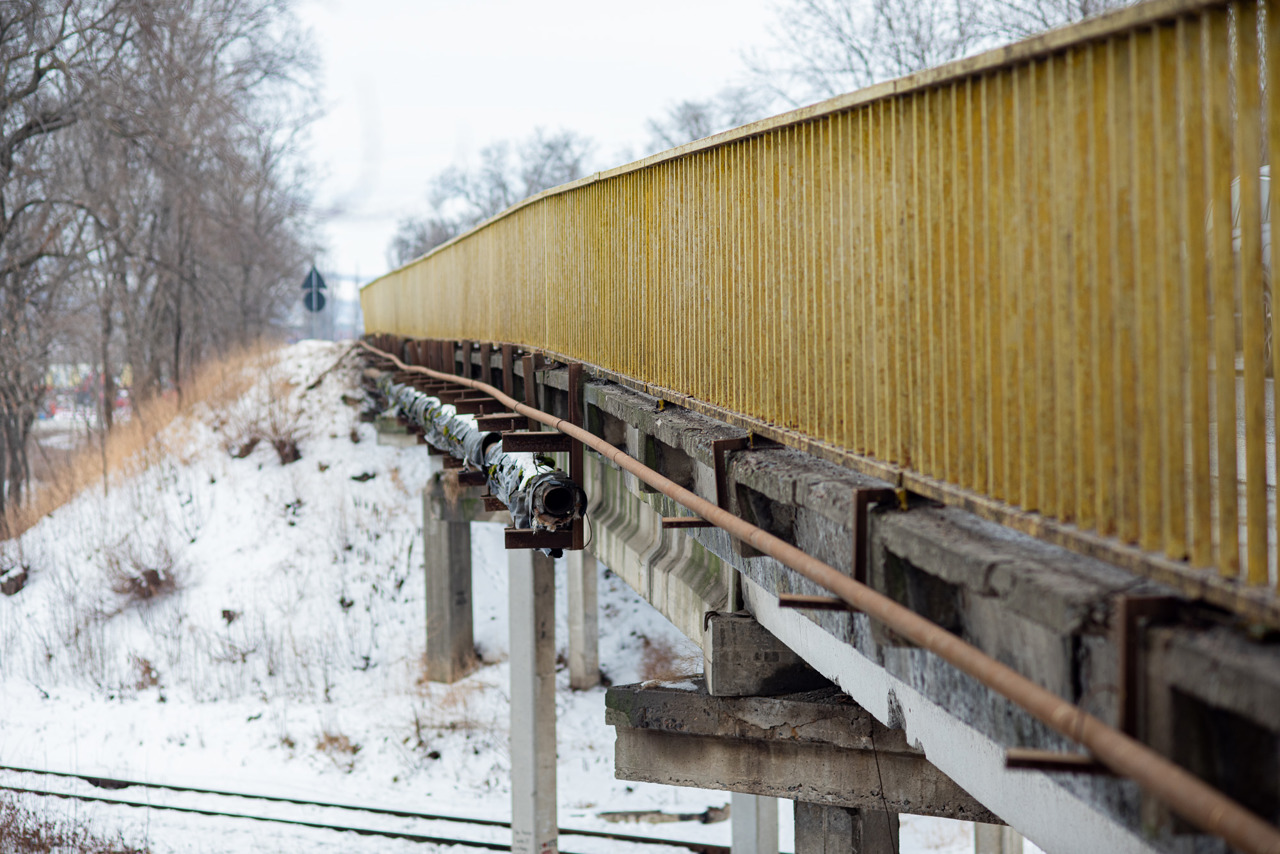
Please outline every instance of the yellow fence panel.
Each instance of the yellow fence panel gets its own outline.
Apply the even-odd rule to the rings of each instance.
[[[1275,429],[1272,287],[1270,157],[1280,151],[1280,9],[1251,2],[1159,0],[704,140],[538,195],[362,289],[366,329],[408,337],[511,342],[577,360],[680,404],[713,412],[763,433],[1068,545],[1180,580],[1248,613],[1276,614]]]

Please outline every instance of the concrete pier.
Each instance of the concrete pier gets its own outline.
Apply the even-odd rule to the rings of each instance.
[[[423,493],[423,540],[425,577],[427,644],[425,666],[426,678],[431,681],[452,683],[466,676],[476,665],[474,648],[472,606],[472,575],[470,526],[465,509],[459,502],[452,503],[447,500],[438,477],[432,477]]]
[[[594,555],[585,550],[567,552],[568,623],[569,631],[568,658],[571,688],[579,690],[589,689],[599,684],[600,674],[598,634],[597,563]]]
[[[735,792],[731,794],[731,854],[778,854],[778,799]]]
[[[871,809],[851,809],[797,801],[795,805],[795,854],[892,854],[898,850],[899,819],[897,814]]]

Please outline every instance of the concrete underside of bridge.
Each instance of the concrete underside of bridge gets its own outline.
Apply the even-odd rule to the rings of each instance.
[[[1115,725],[1126,724],[1142,739],[1274,823],[1280,821],[1280,648],[1253,639],[1230,619],[1121,569],[989,523],[959,509],[914,500],[908,509],[875,507],[868,522],[868,583],[1056,693]],[[916,649],[859,614],[780,608],[779,593],[825,593],[769,557],[750,555],[718,528],[664,529],[660,519],[688,513],[606,461],[588,452],[584,483],[590,502],[591,551],[700,646],[706,644],[705,614],[743,609],[882,726],[900,733],[901,757],[954,786],[978,820],[985,808],[1049,851],[1225,851],[1221,841],[1191,831],[1142,794],[1135,784],[1106,776],[1006,769],[1005,749],[1020,747],[1075,752],[1072,745],[1005,699],[924,650]],[[836,567],[853,566],[854,490],[884,484],[793,449],[761,445],[727,454],[724,502],[731,511]],[[717,500],[712,440],[745,436],[742,430],[602,379],[589,379],[584,388],[586,428],[699,495]],[[653,780],[653,768],[625,758],[647,743],[653,756],[675,757],[669,738],[702,739],[701,747],[734,762],[720,733],[674,735],[686,721],[672,711],[669,727],[645,728],[615,709],[620,731],[619,768]],[[539,408],[567,418],[567,370],[552,368],[538,372],[535,398]],[[1123,620],[1118,616],[1135,597],[1154,597],[1161,618]],[[773,749],[828,751],[830,761],[849,746],[793,745]],[[766,779],[737,791],[787,796]],[[713,780],[689,773],[690,784],[712,786]],[[855,784],[848,803],[866,804]],[[860,760],[843,755],[847,771]],[[672,758],[670,778],[683,774]]]

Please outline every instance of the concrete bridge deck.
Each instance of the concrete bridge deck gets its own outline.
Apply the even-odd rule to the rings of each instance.
[[[1280,649],[1257,640],[1217,610],[1122,569],[1028,537],[954,508],[915,498],[908,507],[876,506],[868,519],[867,582],[1059,695],[1135,735],[1274,823],[1280,817]],[[1008,823],[1048,851],[1220,851],[1221,840],[1191,831],[1130,783],[1104,775],[1020,770],[1005,767],[1010,747],[1070,752],[1071,745],[999,695],[858,614],[781,608],[778,595],[823,593],[772,558],[754,555],[717,528],[665,529],[661,520],[684,512],[599,456],[587,453],[583,472],[593,533],[588,552],[603,561],[703,649],[708,670],[770,673],[771,664],[735,665],[713,647],[718,616],[737,613],[764,628],[772,643],[839,687],[875,725],[895,734],[898,753],[924,761],[934,794],[944,779],[968,800],[969,816]],[[854,566],[854,490],[889,485],[793,449],[762,443],[726,455],[722,488],[730,510],[834,566]],[[742,430],[606,380],[588,379],[583,389],[587,429],[704,497],[717,496],[713,441],[743,436]],[[793,796],[809,810],[837,806],[795,786],[796,759],[774,744],[744,737],[737,726],[694,733],[705,751],[723,750],[739,776],[712,771],[722,786],[756,794]],[[624,714],[611,712],[620,730],[618,767],[640,779],[698,783],[697,775],[662,758],[679,755],[653,746],[666,743]],[[568,370],[554,367],[536,373],[533,396],[542,410],[568,417]],[[582,671],[592,606],[579,589],[571,620],[580,639],[570,653]],[[893,811],[939,814],[955,797],[909,797]],[[1142,619],[1124,619],[1136,605],[1159,604]],[[834,757],[849,744],[803,748]],[[666,730],[691,728],[668,709]],[[711,716],[710,707],[693,705],[686,714]],[[741,768],[753,768],[754,786],[742,782]],[[831,824],[831,814],[817,812],[811,822]],[[482,372],[479,353],[472,353],[475,374]],[[651,702],[643,693],[629,703]]]

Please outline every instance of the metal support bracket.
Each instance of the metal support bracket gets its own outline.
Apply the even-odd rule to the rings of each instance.
[[[571,548],[573,539],[572,531],[565,530],[559,531],[551,531],[528,529],[521,529],[509,527],[504,529],[504,540],[505,548],[509,550],[518,549],[559,549],[566,550]]]
[[[1128,735],[1138,738],[1141,719],[1141,642],[1146,628],[1153,623],[1170,621],[1175,616],[1178,600],[1173,597],[1161,595],[1121,595],[1115,598],[1114,627],[1116,647],[1119,654],[1118,669],[1119,697],[1119,728]]]
[[[791,594],[778,594],[778,605],[782,608],[831,611],[859,612],[839,597],[821,595]]]
[[[693,516],[688,517],[662,517],[661,526],[664,529],[687,529],[713,527],[711,523],[699,517]]]
[[[514,413],[502,412],[491,415],[481,415],[476,418],[477,429],[484,431],[505,433],[525,425],[526,421],[524,417]]]
[[[870,504],[897,501],[898,497],[897,492],[891,488],[872,488],[855,489],[853,496],[853,517],[852,521],[853,539],[852,571],[854,580],[864,584],[868,584],[869,510]]]
[[[484,472],[476,470],[464,470],[457,471],[457,481],[459,486],[470,487],[485,486],[487,483],[487,477]]]
[[[568,435],[554,431],[509,431],[502,434],[503,451],[510,453],[556,453],[570,452],[574,442]]]
[[[574,362],[568,365],[568,420],[573,426],[584,427],[584,404],[583,371],[581,363]],[[574,483],[581,486],[584,480],[584,450],[581,441],[571,440],[569,451],[569,474]],[[584,521],[580,516],[572,524],[570,550],[580,550],[584,549]]]
[[[1051,772],[1069,772],[1099,775],[1113,775],[1112,770],[1087,754],[1062,753],[1056,751],[1022,748],[1009,748],[1006,752],[1005,767],[1009,769],[1046,771]]]

